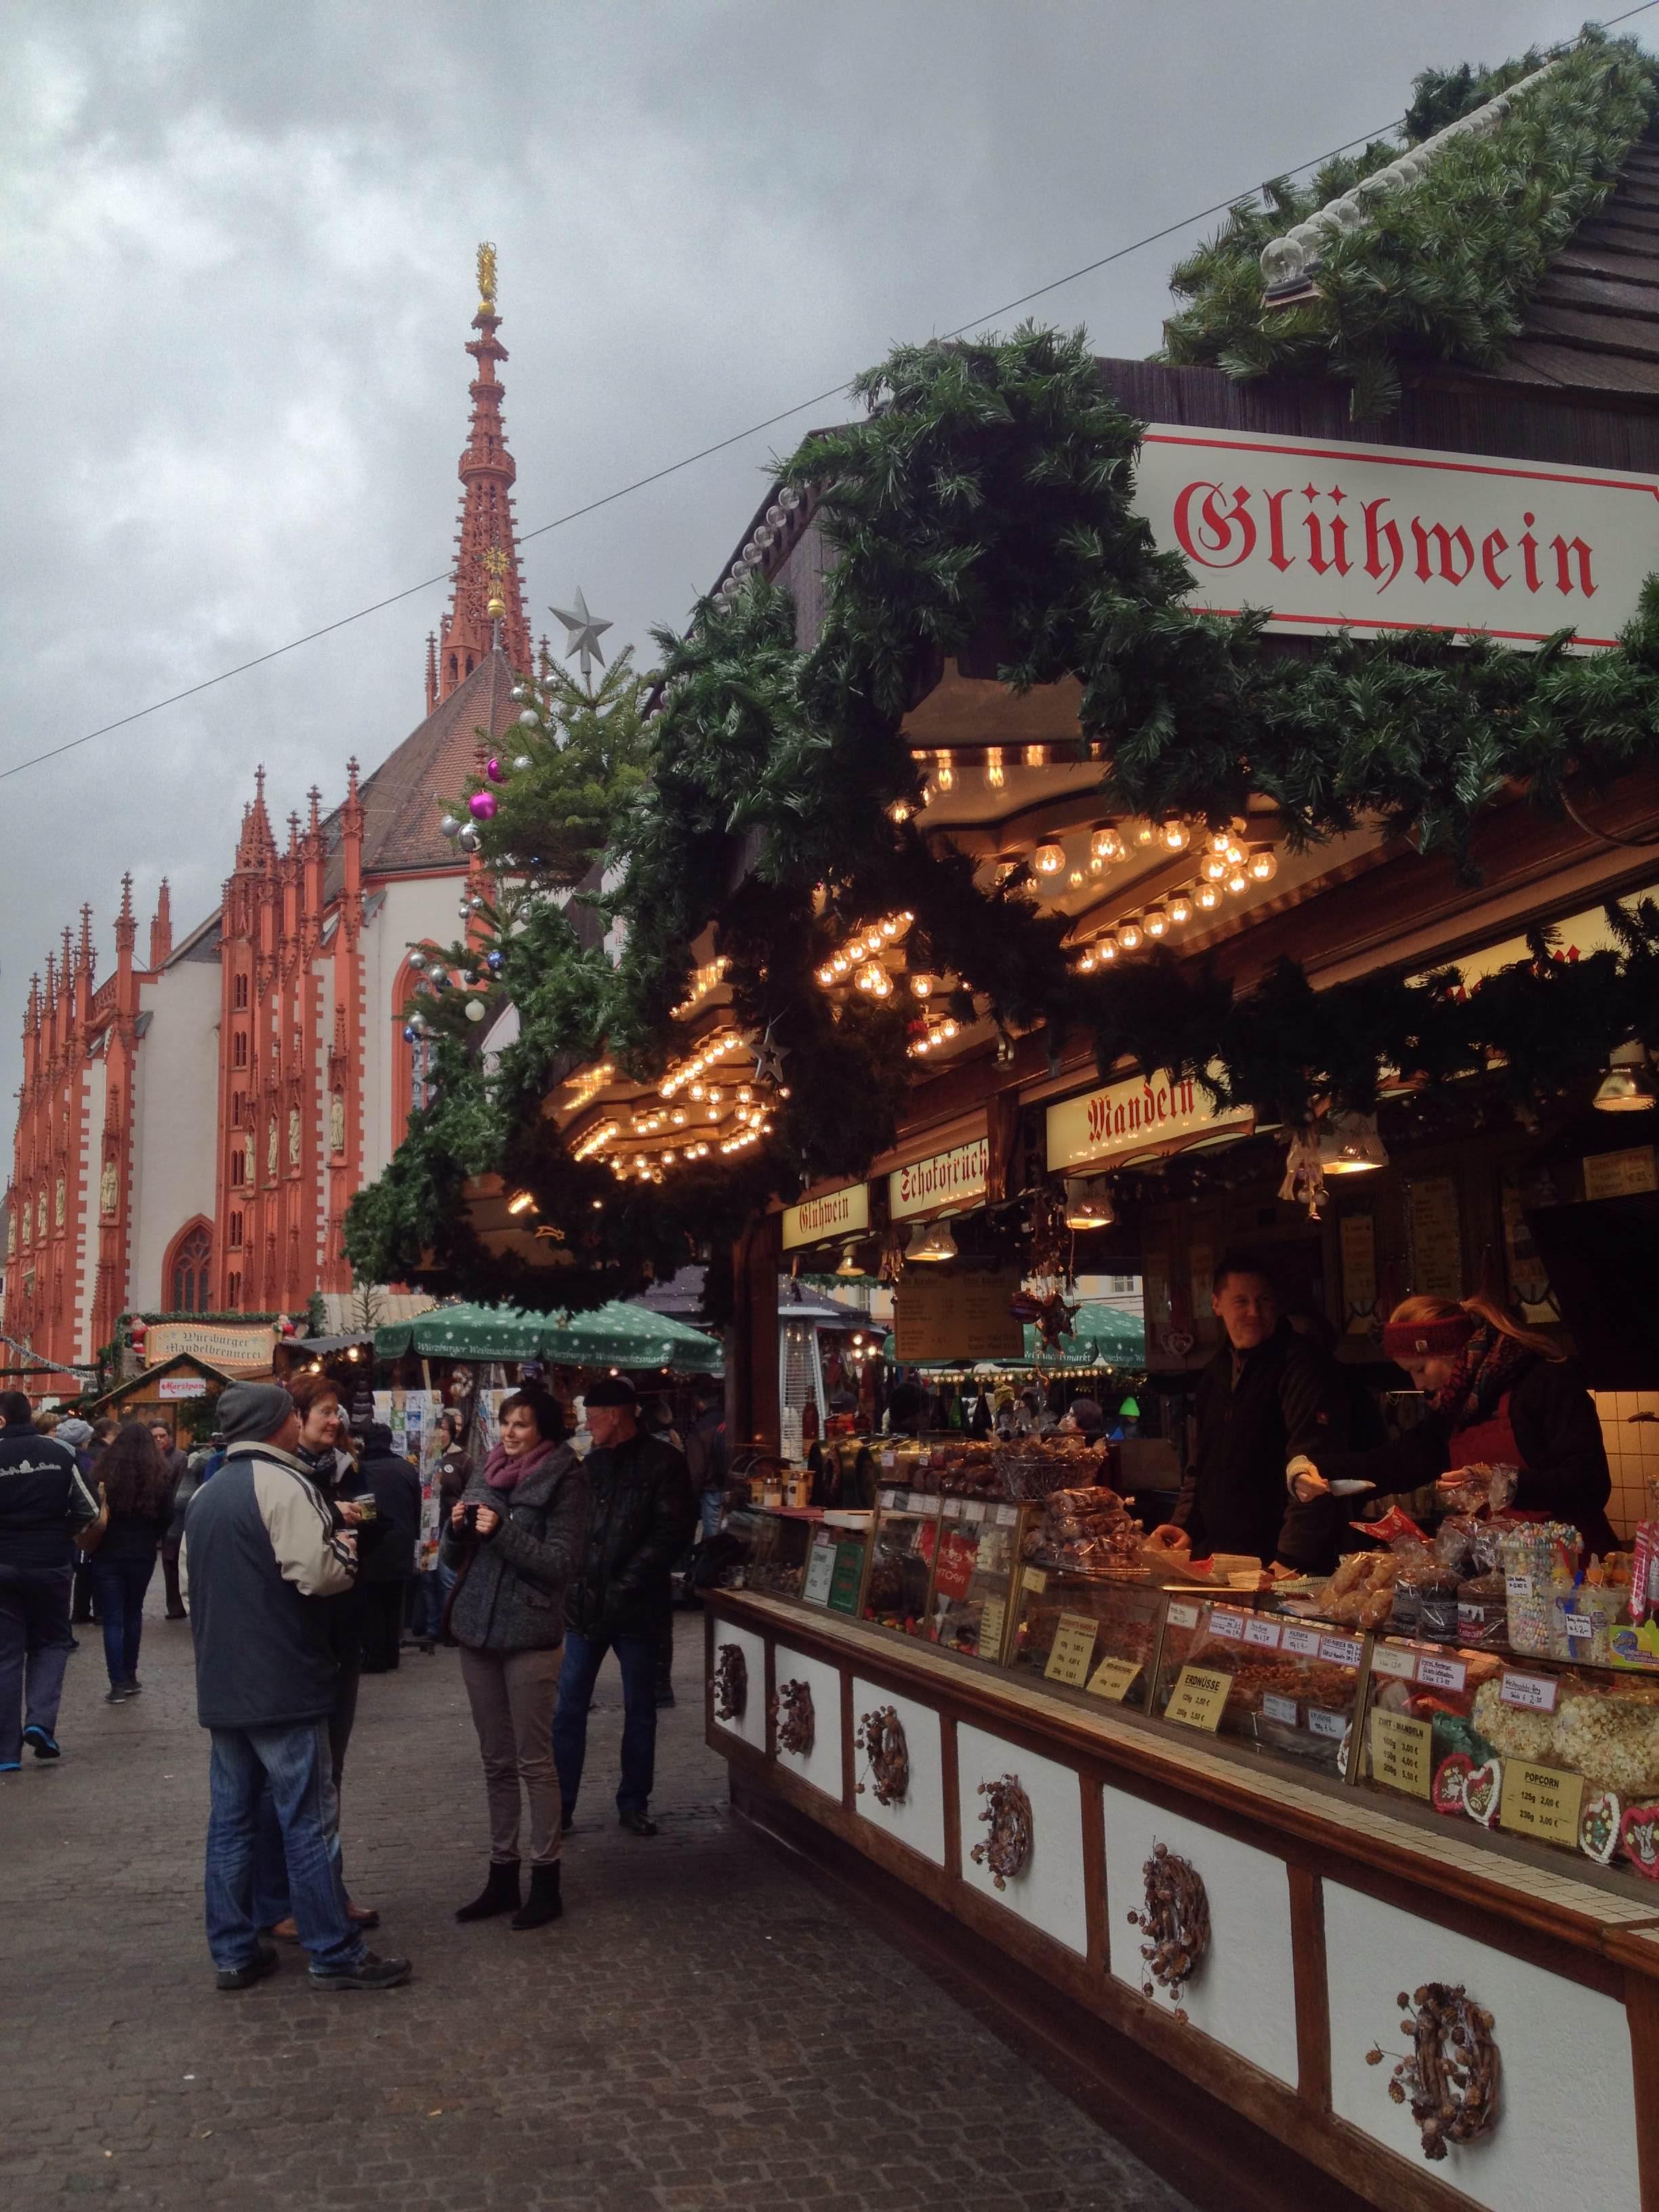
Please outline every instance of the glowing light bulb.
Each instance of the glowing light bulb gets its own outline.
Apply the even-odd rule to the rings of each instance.
[[[1025,745],[1023,753],[1024,764],[1029,768],[1041,768],[1046,764],[1048,749],[1042,743]]]
[[[1167,935],[1169,926],[1169,915],[1162,907],[1154,907],[1148,909],[1144,918],[1145,929],[1147,936],[1159,941]]]
[[[987,757],[987,779],[990,788],[1000,790],[1006,787],[1006,776],[1000,749],[993,749]]]
[[[942,752],[938,755],[934,782],[939,793],[949,793],[954,787],[954,772],[950,756]]]
[[[1244,864],[1247,857],[1243,847],[1236,840],[1230,840],[1226,849],[1225,857],[1231,866],[1237,867]]]
[[[1126,850],[1121,836],[1115,827],[1109,824],[1095,830],[1091,836],[1091,855],[1103,864],[1115,863],[1124,860]]]
[[[817,979],[820,986],[826,988],[832,986],[836,979],[834,966],[826,964],[817,970]]]
[[[1190,921],[1194,910],[1191,896],[1184,890],[1173,895],[1170,902],[1168,910],[1171,925],[1182,926]]]
[[[1091,948],[1085,951],[1078,962],[1079,971],[1086,974],[1094,973],[1098,963],[1094,951]]]
[[[1219,886],[1214,882],[1206,878],[1195,886],[1193,896],[1196,908],[1206,913],[1212,912],[1222,903]]]
[[[1121,948],[1115,934],[1108,933],[1098,940],[1096,948],[1099,961],[1103,965],[1115,962],[1119,957]]]
[[[1178,854],[1186,850],[1190,843],[1190,833],[1186,823],[1176,817],[1170,817],[1163,823],[1160,834],[1164,848],[1173,854]]]
[[[914,810],[908,803],[902,799],[894,802],[888,810],[890,820],[901,826],[910,819]]]
[[[1068,877],[1068,887],[1073,890],[1083,888],[1085,879],[1083,871],[1074,866],[1070,872]]]
[[[1059,873],[1066,866],[1066,855],[1063,847],[1052,842],[1046,842],[1036,846],[1033,857],[1035,868],[1040,874],[1051,877]]]
[[[1224,888],[1228,894],[1236,896],[1243,895],[1249,887],[1250,878],[1243,867],[1230,867],[1224,880]]]
[[[1124,952],[1132,953],[1139,949],[1143,941],[1143,930],[1137,921],[1131,920],[1121,925],[1117,932],[1118,943]]]
[[[1149,847],[1153,843],[1158,834],[1152,823],[1148,819],[1138,823],[1135,832],[1135,842],[1138,847],[1144,848]]]
[[[910,987],[913,995],[921,1001],[930,997],[933,988],[931,977],[925,974],[917,974],[911,977]]]
[[[1275,854],[1270,847],[1260,847],[1251,854],[1248,865],[1248,871],[1252,879],[1258,883],[1271,882],[1278,872],[1278,864]]]
[[[1208,850],[1213,854],[1224,856],[1228,846],[1231,841],[1231,834],[1230,830],[1224,830],[1212,832],[1206,842]]]
[[[1201,866],[1201,872],[1204,879],[1212,884],[1223,881],[1229,872],[1229,865],[1224,856],[1214,852],[1206,855]]]

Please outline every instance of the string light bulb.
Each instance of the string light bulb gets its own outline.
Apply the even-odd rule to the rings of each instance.
[[[1172,854],[1179,854],[1187,850],[1190,842],[1190,833],[1185,822],[1177,817],[1166,818],[1161,827],[1160,836],[1165,849]]]
[[[1223,854],[1212,851],[1206,854],[1201,864],[1200,872],[1205,880],[1212,884],[1218,884],[1224,881],[1229,872],[1229,864]]]
[[[988,783],[992,789],[1000,790],[1005,787],[1006,779],[1001,749],[994,748],[988,753],[986,769]]]
[[[1091,857],[1105,865],[1121,861],[1126,856],[1126,850],[1121,836],[1115,826],[1109,824],[1097,829],[1091,835],[1090,848]]]
[[[1249,888],[1250,878],[1243,866],[1230,866],[1224,881],[1224,889],[1230,896],[1238,896],[1245,893]]]
[[[1145,933],[1155,941],[1162,940],[1167,934],[1170,921],[1167,912],[1162,906],[1155,906],[1147,909],[1144,918]]]
[[[1140,848],[1149,848],[1154,842],[1158,833],[1150,820],[1143,820],[1137,823],[1135,833],[1135,844]]]
[[[937,755],[934,784],[939,793],[948,793],[954,788],[954,771],[950,754],[941,751]]]
[[[913,975],[910,980],[910,988],[913,994],[918,1000],[924,1000],[931,995],[933,988],[931,977],[923,972]]]
[[[1051,877],[1060,873],[1066,865],[1066,854],[1062,846],[1051,841],[1037,845],[1033,856],[1034,866],[1038,874]]]
[[[1184,926],[1191,921],[1194,910],[1191,896],[1184,890],[1173,895],[1169,902],[1168,912],[1171,924],[1178,927]]]
[[[1248,872],[1252,880],[1259,884],[1272,882],[1278,872],[1277,856],[1270,846],[1257,847],[1251,854],[1248,864]]]
[[[1140,948],[1143,942],[1143,931],[1139,922],[1132,919],[1120,925],[1116,933],[1120,947],[1125,953],[1133,953]]]
[[[1195,886],[1193,896],[1195,906],[1200,912],[1210,913],[1214,911],[1221,905],[1221,891],[1217,883],[1206,878]]]

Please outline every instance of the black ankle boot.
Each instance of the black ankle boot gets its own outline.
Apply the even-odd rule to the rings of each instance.
[[[516,1861],[503,1863],[491,1862],[485,1887],[478,1896],[456,1911],[455,1917],[460,1923],[470,1923],[514,1911],[520,1905],[520,1862]]]
[[[515,1912],[510,1924],[514,1930],[533,1929],[562,1916],[560,1863],[531,1865],[529,1899],[520,1910]]]

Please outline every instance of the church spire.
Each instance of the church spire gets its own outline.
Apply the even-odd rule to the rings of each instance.
[[[495,253],[487,242],[477,249],[480,303],[472,326],[478,335],[466,345],[478,368],[469,387],[472,404],[469,440],[458,469],[464,489],[452,607],[444,618],[438,651],[438,697],[447,698],[483,660],[497,637],[514,669],[529,672],[531,648],[515,543],[512,489],[517,473],[501,416],[501,387],[495,368],[509,356],[496,336],[501,319],[495,310]]]

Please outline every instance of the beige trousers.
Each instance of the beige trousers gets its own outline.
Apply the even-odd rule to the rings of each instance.
[[[462,1648],[459,1656],[483,1763],[493,1862],[517,1861],[520,1856],[520,1784],[529,1799],[532,1864],[556,1864],[560,1858],[562,1802],[550,1739],[562,1656],[559,1648],[502,1653]]]

